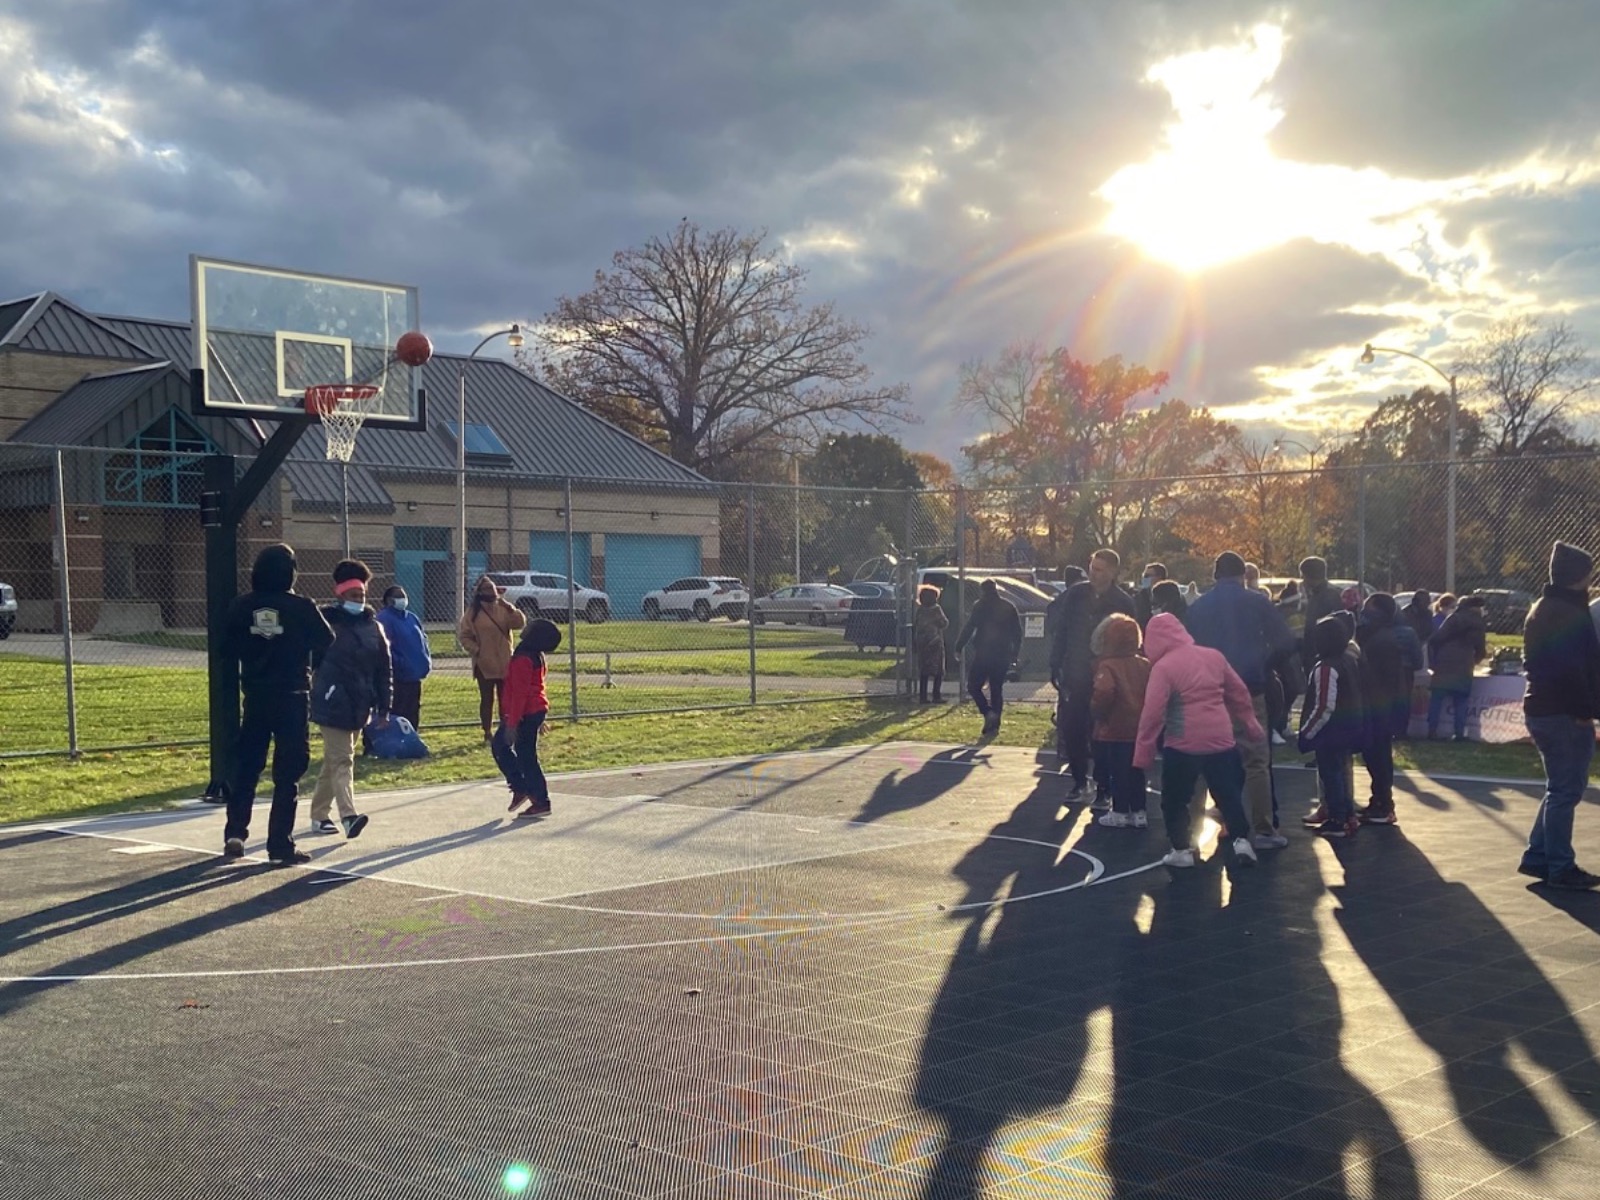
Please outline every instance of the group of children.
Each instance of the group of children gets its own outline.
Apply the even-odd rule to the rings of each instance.
[[[273,795],[268,818],[268,860],[281,865],[307,864],[309,856],[296,848],[293,830],[300,780],[309,764],[309,724],[318,725],[324,753],[311,804],[311,833],[358,837],[370,822],[354,805],[354,761],[358,741],[367,730],[383,730],[394,715],[416,719],[422,668],[415,689],[396,679],[395,662],[427,659],[425,636],[414,614],[408,613],[401,588],[388,589],[383,616],[366,603],[371,568],[356,559],[341,560],[332,570],[333,603],[321,607],[295,592],[297,565],[293,548],[280,544],[263,548],[252,569],[252,590],[232,601],[224,627],[223,652],[239,664],[244,708],[228,788],[224,858],[243,857],[255,796],[271,746]],[[538,756],[538,739],[548,710],[545,655],[560,646],[561,629],[548,619],[528,621],[507,665],[500,697],[500,726],[491,738],[491,750],[511,792],[510,810],[535,818],[551,812],[549,791]],[[422,644],[397,657],[392,651],[390,636]]]

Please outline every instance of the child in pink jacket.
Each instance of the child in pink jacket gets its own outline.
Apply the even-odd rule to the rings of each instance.
[[[1162,810],[1172,850],[1163,860],[1170,867],[1186,868],[1195,866],[1190,806],[1197,782],[1202,776],[1221,809],[1237,862],[1250,865],[1257,861],[1250,839],[1250,823],[1242,804],[1244,765],[1233,733],[1236,719],[1249,737],[1258,741],[1265,737],[1255,716],[1249,690],[1218,651],[1197,645],[1179,620],[1168,613],[1153,616],[1145,633],[1145,652],[1152,665],[1132,761],[1137,769],[1151,768],[1163,731]]]

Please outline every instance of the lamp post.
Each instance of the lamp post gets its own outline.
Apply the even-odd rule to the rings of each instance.
[[[467,540],[467,486],[465,440],[466,436],[466,377],[468,365],[487,344],[504,335],[513,350],[521,348],[524,338],[520,324],[514,323],[507,328],[495,331],[485,336],[469,354],[458,362],[458,406],[456,427],[458,486],[457,552],[459,556],[456,583],[457,616],[465,612],[469,585],[467,578],[469,567]]]
[[[1274,440],[1274,445],[1280,449],[1285,445],[1294,446],[1307,454],[1310,461],[1310,475],[1308,481],[1308,512],[1307,519],[1308,555],[1315,556],[1317,552],[1315,534],[1316,461],[1318,450],[1294,439],[1279,437]]]
[[[1358,361],[1363,364],[1373,364],[1376,354],[1386,354],[1409,358],[1427,367],[1449,384],[1447,471],[1447,482],[1445,591],[1455,592],[1456,585],[1457,495],[1457,447],[1458,401],[1457,376],[1447,373],[1435,364],[1422,356],[1400,349],[1380,347],[1367,343]]]

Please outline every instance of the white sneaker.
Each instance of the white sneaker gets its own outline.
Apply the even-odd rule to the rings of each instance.
[[[1162,860],[1162,864],[1175,868],[1193,868],[1196,864],[1195,852],[1191,849],[1175,849],[1167,853]]]
[[[1240,863],[1256,864],[1258,860],[1255,850],[1248,838],[1236,838],[1233,843],[1233,847],[1236,858]]]
[[[1148,827],[1148,818],[1146,812],[1140,811],[1131,814],[1131,825],[1135,828],[1143,829]]]
[[[1131,825],[1129,814],[1114,812],[1105,813],[1098,818],[1098,825],[1114,828],[1125,828]]]
[[[309,833],[313,835],[323,835],[336,833],[338,828],[331,819],[312,820]]]
[[[1289,843],[1287,837],[1276,834],[1255,834],[1251,840],[1254,849],[1281,849],[1287,847]]]
[[[1286,738],[1276,730],[1272,730],[1270,736],[1270,741],[1273,746],[1282,746],[1287,744]]]

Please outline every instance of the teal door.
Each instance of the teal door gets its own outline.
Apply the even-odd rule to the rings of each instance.
[[[618,619],[638,619],[642,614],[642,598],[646,592],[659,588],[678,578],[697,574],[701,571],[700,539],[693,535],[663,535],[607,534],[605,548],[605,589],[609,596],[613,616]]]
[[[412,611],[425,621],[454,620],[455,598],[453,587],[440,587],[440,571],[428,569],[427,563],[449,562],[451,558],[449,530],[429,527],[396,526],[394,530],[394,581],[406,590]],[[451,573],[447,568],[441,577],[447,582]]]
[[[529,570],[567,575],[567,561],[566,538],[564,532],[535,531],[530,533],[529,554]],[[573,579],[578,586],[591,586],[591,536],[586,533],[574,533],[572,540]]]

